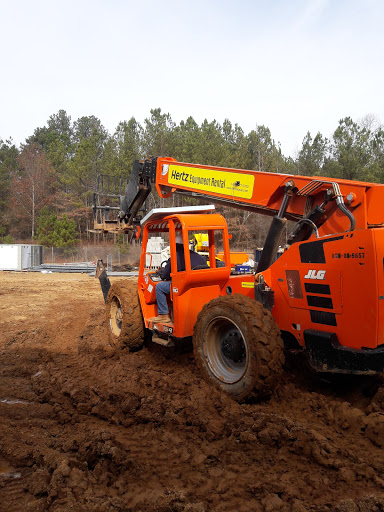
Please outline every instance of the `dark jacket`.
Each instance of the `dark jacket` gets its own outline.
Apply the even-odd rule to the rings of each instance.
[[[184,248],[182,244],[176,244],[177,264],[177,271],[185,271]],[[206,260],[204,257],[195,252],[190,250],[191,270],[198,266],[202,265],[208,267]],[[171,269],[171,258],[169,258],[165,266],[162,271],[162,279],[168,281],[172,278],[170,277]]]

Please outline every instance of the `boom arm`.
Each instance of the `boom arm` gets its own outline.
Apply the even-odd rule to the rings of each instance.
[[[355,229],[357,221],[360,227],[365,227],[364,223],[378,224],[384,220],[380,214],[380,218],[370,209],[371,219],[359,214],[358,219],[354,220],[354,211],[366,200],[368,191],[375,191],[375,196],[380,190],[380,196],[384,198],[384,187],[381,185],[319,177],[313,177],[261,172],[237,169],[231,169],[183,163],[168,159],[157,158],[156,187],[161,197],[168,197],[174,192],[211,200],[229,206],[245,209],[266,215],[275,215],[280,211],[283,201],[285,201],[286,186],[291,183],[291,198],[287,205],[284,216],[291,220],[298,220],[306,217],[317,205],[323,207],[331,201],[334,206],[333,211],[338,210],[340,227],[340,231]],[[315,223],[323,224],[327,219],[316,219]],[[331,228],[329,232],[335,232],[336,226]]]
[[[210,201],[232,207],[244,209],[265,215],[276,216],[271,226],[274,231],[273,239],[279,238],[278,233],[286,220],[296,220],[297,224],[290,236],[289,243],[305,240],[314,233],[318,236],[383,225],[384,217],[381,206],[384,202],[384,185],[337,179],[293,175],[224,168],[179,162],[171,158],[151,158],[141,161],[135,161],[125,196],[121,203],[117,221],[119,231],[129,232],[140,222],[137,214],[151,190],[154,183],[161,198],[166,198],[175,193]]]

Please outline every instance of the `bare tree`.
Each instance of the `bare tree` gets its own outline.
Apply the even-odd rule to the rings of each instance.
[[[54,172],[42,149],[36,144],[31,144],[24,147],[22,153],[17,157],[18,168],[13,175],[11,185],[11,208],[15,217],[20,221],[25,232],[25,226],[29,226],[32,238],[35,234],[36,218],[43,207],[53,203],[55,199],[55,177]]]

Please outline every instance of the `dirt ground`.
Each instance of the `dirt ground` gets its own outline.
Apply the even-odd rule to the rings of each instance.
[[[102,297],[97,280],[86,275],[0,272],[0,511],[147,511],[170,512],[275,511],[292,512],[319,511],[363,512],[384,510],[384,386],[378,377],[332,377],[312,374],[301,356],[289,357],[283,378],[269,402],[239,404],[200,380],[191,354],[153,345],[134,353],[123,350],[115,354],[109,349]]]

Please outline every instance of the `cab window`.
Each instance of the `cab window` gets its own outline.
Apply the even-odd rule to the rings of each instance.
[[[205,259],[206,263],[209,268],[216,268],[224,265],[223,256],[223,229],[213,229],[211,230],[188,230],[189,249],[200,255]],[[217,255],[221,252],[221,256]]]

